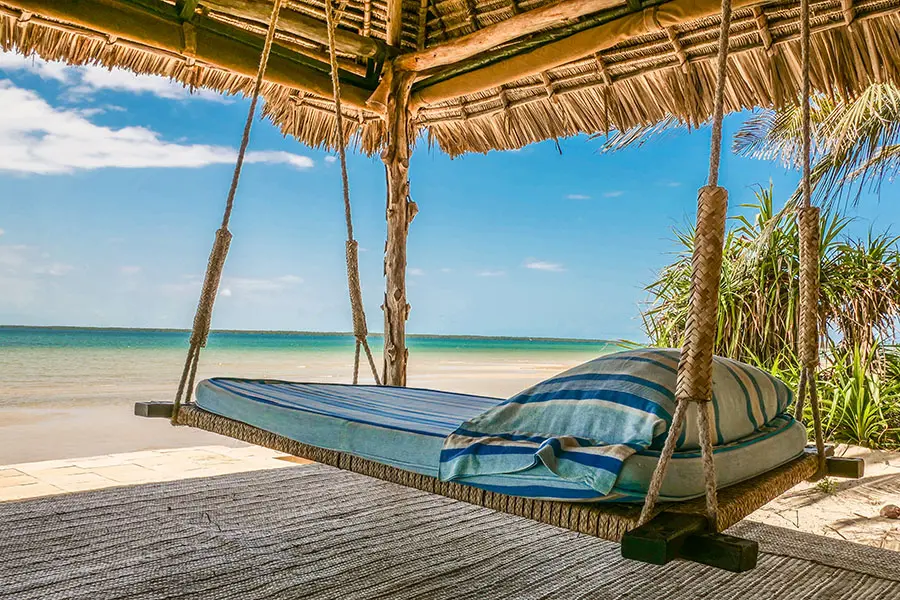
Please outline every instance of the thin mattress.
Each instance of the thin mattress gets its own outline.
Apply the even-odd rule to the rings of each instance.
[[[196,405],[203,410],[248,424],[309,445],[350,454],[417,473],[437,477],[443,440],[463,423],[503,401],[502,399],[423,389],[224,378],[214,378],[200,382],[197,389]],[[561,479],[541,464],[522,472],[464,478],[459,482],[500,493],[531,498],[573,501],[642,501],[659,456],[658,452],[647,449],[628,458],[611,493],[603,496],[585,484]],[[723,487],[754,477],[788,462],[801,454],[806,442],[806,430],[789,416],[779,416],[755,434],[734,443],[716,447],[715,460],[719,485]],[[662,488],[661,499],[668,501],[685,500],[704,495],[701,457],[696,450],[675,453]]]

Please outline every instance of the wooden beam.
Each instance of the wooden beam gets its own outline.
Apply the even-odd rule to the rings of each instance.
[[[413,93],[412,103],[414,108],[426,104],[432,104],[465,95],[486,91],[525,77],[535,76],[542,72],[594,54],[629,38],[698,19],[718,14],[721,9],[720,0],[673,0],[659,4],[653,9],[655,18],[649,19],[644,14],[648,9],[635,13],[629,13],[568,35],[549,43],[538,44],[526,50],[504,57],[497,56],[494,52],[490,62],[445,79],[438,75],[435,83],[426,82]],[[733,0],[732,6],[734,10],[754,4],[760,0]],[[552,31],[546,35],[553,35],[558,32]]]
[[[401,69],[415,71],[422,71],[455,63],[532,33],[554,26],[560,26],[586,15],[618,6],[621,0],[559,0],[559,1],[519,14],[501,22],[483,28],[475,32],[425,50],[404,54],[395,59],[395,66]]]
[[[387,0],[387,11],[386,38],[388,45],[398,49],[402,35],[403,17],[403,0]]]
[[[323,45],[328,45],[327,24],[317,19],[283,7],[279,20],[278,29],[316,42]],[[267,24],[272,10],[271,2],[262,2],[250,0],[199,0],[201,5],[218,12]],[[340,52],[365,58],[376,58],[386,56],[388,52],[386,46],[379,40],[369,38],[338,27],[335,32],[335,48]]]
[[[180,18],[185,21],[190,21],[194,15],[198,5],[199,0],[176,0],[176,9]]]
[[[64,3],[53,0],[3,0],[4,4],[58,21],[67,23],[106,35],[142,44],[165,53],[186,57],[183,25],[174,5],[157,0],[68,0]],[[195,47],[192,57],[205,64],[250,77],[255,77],[264,40],[260,37],[197,14],[192,21]],[[266,74],[266,81],[325,97],[332,96],[331,80],[327,72],[309,67],[312,61],[276,44],[273,47]],[[366,109],[365,101],[371,92],[348,82],[342,84],[342,100],[351,107]]]
[[[663,512],[641,526],[630,531],[623,536],[621,543],[621,555],[626,558],[661,566],[678,559],[701,563],[717,568],[734,572],[744,572],[755,568],[758,558],[758,542],[719,533],[708,533],[709,525],[706,517],[701,515]]]
[[[409,100],[413,78],[411,73],[393,70],[388,62],[383,80],[387,85],[388,91],[385,111],[387,143],[381,157],[386,167],[387,187],[386,217],[387,221],[387,236],[384,267],[386,286],[383,308],[385,320],[384,331],[384,385],[406,386],[408,351],[405,344],[405,329],[410,309],[406,295],[407,239],[409,227],[417,211],[417,205],[409,200],[409,161],[412,144],[410,122]]]
[[[420,5],[418,17],[417,42],[417,49],[420,50],[424,49],[427,38],[427,17],[429,0],[420,0]]]
[[[767,16],[761,7],[755,6],[752,9],[757,26],[757,30],[763,46],[768,54],[772,56],[773,50],[773,38],[769,29]]]

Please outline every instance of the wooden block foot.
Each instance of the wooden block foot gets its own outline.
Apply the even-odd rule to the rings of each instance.
[[[855,479],[860,479],[864,477],[865,469],[865,463],[863,459],[859,458],[850,458],[829,456],[826,460],[827,475],[835,477]]]
[[[134,406],[134,414],[137,416],[151,418],[171,418],[173,413],[174,404],[171,402],[157,402],[136,402]]]
[[[686,560],[733,572],[743,572],[755,568],[758,558],[758,542],[719,533],[708,533],[708,522],[705,516],[688,514],[664,512],[644,525],[629,532],[622,538],[621,551],[623,557],[662,566],[675,559]]]

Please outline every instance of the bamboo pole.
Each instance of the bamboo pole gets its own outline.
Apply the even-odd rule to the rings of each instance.
[[[408,176],[411,141],[409,99],[414,75],[407,72],[395,71],[387,64],[385,74],[389,89],[385,112],[387,141],[382,157],[386,168],[387,188],[386,216],[387,222],[387,239],[385,247],[384,271],[386,279],[386,289],[383,307],[385,320],[384,333],[384,385],[406,386],[408,354],[405,342],[405,331],[410,309],[406,294],[407,239],[409,227],[417,211],[417,205],[409,200],[409,183]]]
[[[285,10],[279,20],[279,30],[297,35],[324,45],[328,44],[327,26],[320,20],[292,10]],[[362,36],[340,28],[335,29],[335,49],[342,53],[368,58],[384,57],[387,53],[387,47],[379,40]],[[272,3],[249,0],[200,0],[200,5],[230,16],[240,17],[265,23]]]
[[[529,34],[551,27],[558,27],[586,15],[618,6],[621,0],[560,0],[554,3],[525,12],[467,35],[460,37],[426,50],[404,54],[395,59],[395,66],[403,70],[421,71],[451,64],[461,61]]]
[[[173,53],[186,58],[183,25],[174,5],[155,0],[143,0],[139,3],[107,0],[68,0],[64,3],[53,0],[2,0],[6,5],[65,23],[144,44],[163,53]],[[250,77],[255,77],[263,41],[260,37],[236,28],[226,34],[228,26],[198,14],[192,20],[195,36],[191,57],[205,64]],[[304,64],[308,59],[282,47],[274,46],[266,73],[266,81],[325,97],[332,95],[331,81],[327,74]],[[362,109],[366,108],[366,100],[371,92],[349,83],[342,83],[343,100],[348,105]]]

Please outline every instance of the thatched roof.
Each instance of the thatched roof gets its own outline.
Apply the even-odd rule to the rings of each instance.
[[[366,101],[376,93],[385,61],[418,73],[412,96],[416,125],[425,131],[428,139],[449,154],[518,148],[535,141],[651,123],[673,116],[695,125],[706,120],[711,112],[714,77],[712,62],[719,32],[718,0],[347,0],[341,15],[338,39],[346,130],[366,153],[378,151],[385,130],[376,103]],[[0,0],[0,47],[76,64],[99,64],[166,76],[193,86],[246,95],[250,88],[273,0]],[[311,146],[334,147],[333,109],[325,43],[324,0],[285,0],[264,90],[265,112],[284,132]],[[812,84],[818,91],[837,96],[853,96],[874,81],[900,81],[900,0],[812,0]],[[796,101],[800,80],[798,0],[768,2],[734,1],[726,107],[729,112],[758,106],[777,107]]]

